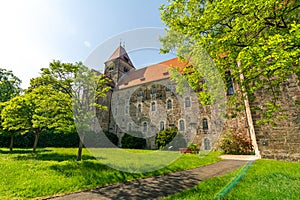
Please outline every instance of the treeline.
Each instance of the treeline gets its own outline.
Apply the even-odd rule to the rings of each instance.
[[[59,61],[54,61],[50,63],[48,68],[42,68],[40,76],[30,80],[30,86],[26,89],[22,91],[20,87],[21,80],[10,71],[0,68],[0,146],[9,147],[12,152],[14,147],[33,147],[33,152],[35,152],[37,147],[71,147],[78,146],[78,155],[77,160],[80,161],[82,157],[83,142],[90,139],[89,133],[96,133],[94,125],[97,120],[95,114],[97,109],[107,109],[98,103],[99,98],[103,98],[110,88],[108,85],[109,80],[97,71],[89,69],[80,62],[76,63],[62,63]]]
[[[38,143],[38,147],[44,148],[45,147],[77,147],[79,143],[79,137],[77,133],[78,132],[68,133],[54,133],[54,131],[50,130],[45,130],[47,131],[43,131],[40,135],[40,138]],[[14,147],[17,148],[31,148],[33,145],[35,136],[33,132],[29,132],[23,135],[19,133],[15,134],[14,137]],[[7,132],[3,132],[0,136],[0,147],[3,148],[8,148],[10,147],[10,143],[11,135]]]

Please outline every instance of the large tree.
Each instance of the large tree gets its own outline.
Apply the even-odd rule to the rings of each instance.
[[[163,44],[162,52],[169,52],[175,50],[178,56],[186,61],[193,62],[198,66],[205,65],[201,68],[199,78],[208,61],[202,59],[208,55],[212,58],[225,83],[226,81],[225,74],[230,71],[232,76],[241,86],[244,93],[251,98],[254,98],[255,92],[263,88],[267,92],[273,96],[272,100],[265,105],[269,110],[274,111],[278,110],[277,100],[280,92],[280,84],[288,78],[292,74],[296,74],[300,72],[299,61],[300,63],[300,1],[294,0],[259,0],[255,1],[249,0],[240,1],[236,0],[168,0],[168,4],[162,5],[161,10],[161,16],[162,20],[167,26],[167,35],[161,39]],[[235,103],[245,97],[236,95],[231,98]],[[266,118],[273,119],[275,116],[269,113]],[[177,81],[183,76],[178,76]],[[205,95],[203,100],[208,97]]]
[[[59,131],[66,131],[67,128],[70,131],[74,131],[74,126],[72,114],[69,109],[66,109],[69,105],[71,101],[69,97],[65,94],[57,91],[48,86],[41,86],[36,88],[31,91],[19,96],[17,96],[5,103],[1,115],[3,122],[2,124],[4,129],[10,132],[11,136],[10,148],[11,152],[13,148],[13,141],[15,133],[19,133],[24,134],[31,131],[35,133],[35,138],[33,146],[33,151],[35,153],[38,142],[40,133],[47,129],[53,129]]]
[[[20,94],[21,90],[20,86],[21,82],[21,80],[12,73],[12,71],[0,68],[0,102],[5,102],[9,100],[15,96],[19,94]]]
[[[36,87],[38,87],[41,85],[47,85],[51,87],[55,90],[63,93],[67,95],[71,101],[69,105],[66,108],[73,114],[73,118],[75,122],[76,128],[80,138],[80,141],[78,151],[77,161],[80,161],[82,158],[82,152],[84,137],[85,133],[89,131],[94,131],[93,123],[96,123],[97,119],[95,119],[95,108],[105,109],[105,107],[97,103],[97,98],[104,97],[109,88],[105,84],[109,82],[103,75],[93,70],[89,69],[80,62],[74,64],[72,63],[62,63],[59,61],[53,61],[49,66],[49,68],[45,68],[41,69],[41,76],[37,79],[31,80],[32,85],[29,89],[29,91]]]

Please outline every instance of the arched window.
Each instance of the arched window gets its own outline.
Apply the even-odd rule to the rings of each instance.
[[[190,107],[190,97],[186,97],[185,100],[185,107]]]
[[[210,142],[208,138],[205,138],[204,141],[204,150],[209,150],[212,148],[210,146]]]
[[[147,122],[144,122],[143,125],[143,131],[144,133],[147,132]]]
[[[143,96],[143,92],[141,88],[138,92],[138,96],[140,97]]]
[[[203,130],[208,130],[209,126],[208,128],[208,121],[205,117],[202,122]]]
[[[169,100],[167,102],[167,109],[172,109],[172,102],[173,101]]]
[[[160,123],[160,131],[163,131],[164,129],[164,122],[162,120]]]
[[[184,120],[180,120],[179,123],[179,129],[180,131],[184,131],[185,129],[185,125]]]
[[[152,94],[156,94],[156,90],[157,91],[155,86],[152,86],[152,92],[151,90]]]
[[[167,91],[172,91],[172,84],[170,82],[167,86]]]
[[[153,102],[151,104],[151,111],[155,111],[156,109],[156,104],[157,103]]]
[[[125,114],[128,114],[129,112],[129,106],[126,106],[125,109]]]
[[[141,104],[138,104],[138,108],[137,111],[138,109],[138,113],[141,113]]]

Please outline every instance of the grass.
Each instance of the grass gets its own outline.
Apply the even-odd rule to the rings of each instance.
[[[140,150],[127,150],[131,153],[138,152],[140,155],[147,154],[151,155],[157,153],[161,156],[161,160],[154,160],[154,163],[160,163],[166,157],[171,157],[175,155],[179,158],[164,168],[153,171],[141,173],[131,173],[113,169],[104,164],[112,155],[118,159],[119,167],[124,167],[128,170],[128,165],[133,165],[138,163],[136,159],[131,159],[132,163],[127,160],[129,158],[121,156],[123,152],[116,149],[108,149],[94,150],[99,153],[96,155],[97,159],[89,152],[85,148],[83,152],[83,161],[76,163],[77,148],[46,148],[44,149],[38,149],[36,154],[31,153],[31,149],[17,149],[10,153],[8,149],[0,149],[0,199],[29,199],[73,192],[80,190],[92,188],[118,182],[124,182],[129,180],[162,174],[182,170],[193,168],[209,164],[220,160],[218,152],[212,152],[207,156],[201,157],[197,155],[186,154],[179,157],[179,152],[160,152]],[[148,161],[144,164],[149,165]],[[148,160],[153,158],[149,156]]]
[[[281,200],[285,199],[287,200],[300,199],[300,163],[288,162],[269,160],[258,160],[251,166],[249,170],[240,182],[226,195],[222,199],[250,199],[256,200],[258,199],[263,200],[276,199]],[[234,177],[238,174],[239,170],[238,170],[222,176],[217,177],[204,181],[200,182],[198,186],[166,198],[163,200],[202,200],[213,199]]]

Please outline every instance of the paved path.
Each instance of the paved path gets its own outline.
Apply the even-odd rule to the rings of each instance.
[[[47,198],[54,200],[132,200],[161,199],[162,197],[170,195],[193,187],[197,185],[200,181],[224,174],[239,168],[245,165],[248,161],[244,159],[237,160],[225,159],[221,161],[207,166],[206,166],[184,171],[177,172],[166,175],[162,175],[143,179],[135,180],[124,183],[115,184],[108,186],[90,190],[78,192],[63,196],[57,197]]]

